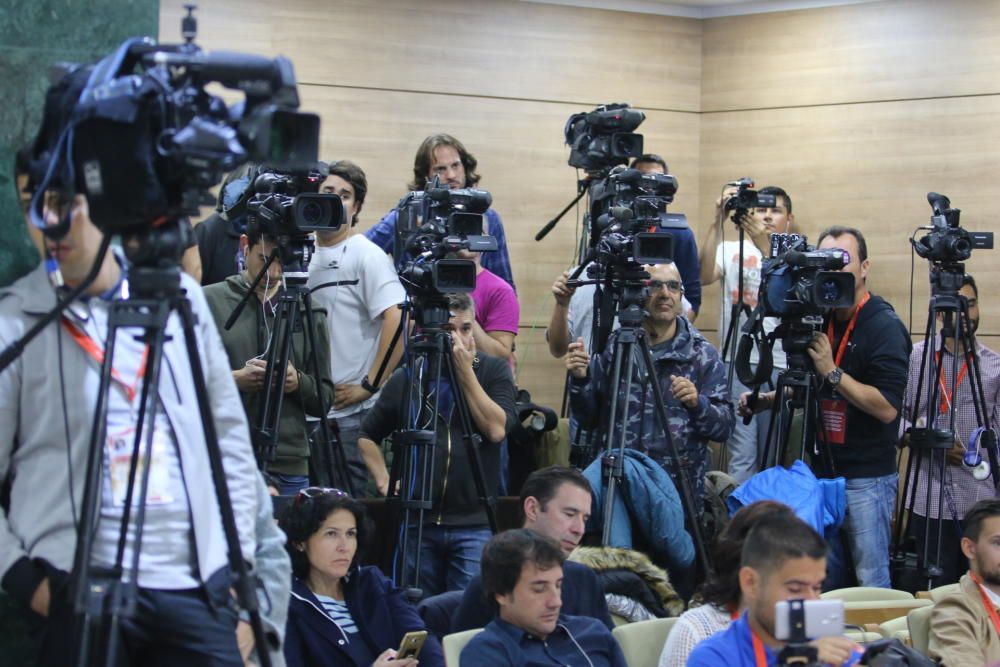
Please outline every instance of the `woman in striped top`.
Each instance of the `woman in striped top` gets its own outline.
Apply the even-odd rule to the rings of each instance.
[[[363,506],[340,490],[312,487],[302,490],[280,520],[280,524],[287,536],[294,575],[284,650],[288,667],[416,667],[417,659],[395,659],[396,649],[407,632],[425,630],[424,625],[415,608],[404,600],[402,593],[375,566],[359,566],[359,546],[364,544],[365,518]],[[443,667],[443,656],[437,639],[428,637],[419,656],[422,667]]]

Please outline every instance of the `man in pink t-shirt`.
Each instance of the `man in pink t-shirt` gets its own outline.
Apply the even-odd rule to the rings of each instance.
[[[511,286],[497,275],[480,265],[480,253],[468,253],[468,258],[476,262],[477,268],[476,287],[471,294],[475,309],[474,337],[477,350],[507,360],[513,370],[515,365],[514,350],[514,339],[518,332],[519,320],[519,305],[516,294]]]

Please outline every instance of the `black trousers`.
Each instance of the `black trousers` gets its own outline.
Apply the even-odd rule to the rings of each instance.
[[[933,581],[932,588],[958,582],[960,578],[968,569],[968,561],[965,557],[960,545],[961,535],[961,524],[951,519],[934,520],[912,513],[910,523],[910,534],[914,539],[917,556],[923,553],[925,542],[927,546],[927,559],[925,564],[934,562],[938,543],[938,526],[940,522],[941,536],[941,546],[940,557],[937,563],[944,573]],[[926,586],[926,580],[920,579],[918,590]],[[917,573],[917,578],[922,577],[922,573]]]
[[[162,667],[182,665],[186,667],[243,667],[236,640],[237,612],[230,595],[230,579],[227,567],[214,574],[203,587],[181,590],[139,589],[136,615],[122,620],[115,667],[143,666]],[[63,584],[53,595],[50,613],[41,626],[37,664],[43,667],[77,666],[79,641],[76,631],[77,625],[67,587]],[[103,627],[93,634],[100,647],[106,645],[107,628]],[[86,664],[104,665],[102,657],[98,662]]]

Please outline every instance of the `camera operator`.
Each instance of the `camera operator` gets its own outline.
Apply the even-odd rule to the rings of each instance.
[[[969,353],[959,341],[956,354],[956,342],[953,333],[942,331],[938,351],[941,372],[939,388],[941,404],[931,409],[943,420],[953,405],[956,413],[955,445],[946,457],[945,479],[941,480],[937,464],[929,465],[930,457],[926,457],[920,470],[913,498],[911,529],[919,553],[926,540],[930,540],[928,554],[937,553],[937,518],[941,523],[941,558],[937,563],[943,570],[942,576],[935,581],[936,586],[957,582],[967,567],[960,543],[962,533],[960,519],[977,501],[995,496],[993,478],[977,479],[974,475],[975,467],[963,465],[963,458],[971,435],[978,425],[970,378],[973,369],[965,356]],[[986,427],[1000,428],[1000,355],[986,347],[974,338],[986,403],[991,409]],[[920,397],[920,415],[914,412],[925,344],[922,340],[915,345],[911,354],[902,428],[917,423],[927,424],[928,408],[925,395]],[[978,289],[972,275],[964,275],[959,295],[967,299],[970,333],[974,336],[979,324]],[[953,376],[952,359],[957,353],[963,359],[955,383],[956,387],[954,396],[949,395]],[[923,384],[924,388],[935,381],[927,370]],[[930,506],[927,505],[928,478],[931,492]],[[915,452],[911,452],[911,465],[916,466]],[[940,497],[941,489],[946,489],[944,503]],[[903,443],[908,444],[909,434],[904,434]],[[938,517],[939,506],[947,513]],[[928,518],[931,530],[928,535]]]
[[[200,269],[200,283],[205,286],[222,282],[232,275],[241,271],[244,260],[242,253],[240,240],[245,231],[247,191],[251,183],[250,171],[254,165],[250,163],[228,173],[219,190],[215,212],[207,218],[194,226],[194,233],[198,249]]]
[[[775,206],[752,208],[742,215],[739,209],[726,210],[726,202],[739,191],[736,185],[729,183],[716,203],[715,220],[700,245],[701,279],[703,286],[723,280],[718,333],[721,348],[730,329],[733,304],[740,302],[739,279],[742,270],[743,288],[742,300],[753,310],[757,306],[763,263],[770,253],[770,234],[794,231],[794,218],[791,198],[783,188],[772,186],[761,188],[757,195],[772,195],[775,199]],[[759,460],[767,435],[769,413],[752,417],[748,425],[738,418],[732,435],[726,444],[729,454],[728,472],[738,482],[743,482],[759,470]],[[742,227],[749,242],[745,239],[742,246],[743,266],[739,265],[740,241],[721,241],[727,221]],[[779,372],[787,368],[787,361],[780,340],[773,347],[773,383]],[[731,393],[735,398],[748,389],[734,373]],[[736,355],[736,341],[732,341],[724,363],[732,363]],[[763,325],[768,334],[777,326],[777,318],[766,318]],[[751,369],[756,372],[758,350],[751,351]],[[741,328],[746,320],[744,316],[737,325]]]
[[[358,448],[358,440],[362,421],[377,399],[380,390],[374,383],[384,384],[401,357],[403,350],[402,340],[390,351],[390,344],[400,324],[401,312],[398,306],[406,297],[390,258],[364,236],[355,233],[368,189],[366,174],[358,165],[347,160],[330,163],[329,173],[319,188],[321,193],[338,195],[343,202],[345,223],[336,231],[316,232],[316,251],[309,265],[308,285],[315,305],[327,311],[330,369],[336,391],[329,415],[336,419],[356,496],[361,497],[368,482],[368,474]],[[376,377],[386,355],[392,353],[381,380]]]
[[[59,182],[45,193],[46,248],[59,269],[48,274],[44,264],[0,293],[0,346],[6,347],[55,305],[64,288],[80,284],[99,258],[100,271],[87,293],[25,347],[23,354],[0,375],[0,478],[10,478],[9,504],[0,518],[0,569],[4,589],[33,611],[41,642],[40,665],[76,664],[73,609],[67,585],[74,555],[87,461],[110,305],[127,289],[128,264],[113,251],[98,258],[103,235],[91,220],[86,196],[72,193],[76,183]],[[138,602],[144,613],[122,621],[122,662],[157,664],[243,665],[237,645],[237,614],[231,600],[225,541],[180,320],[175,312],[168,322],[157,419],[149,424],[154,442],[138,578]],[[197,338],[244,560],[254,563],[258,476],[245,420],[216,329],[197,283],[181,275],[197,320]],[[118,337],[113,362],[115,380],[108,394],[107,446],[92,559],[97,567],[113,564],[124,503],[122,479],[127,472],[141,386],[143,344],[125,333]],[[36,142],[32,178],[37,185],[49,162],[48,152],[72,110],[89,73],[81,68],[49,91],[42,130]],[[127,541],[125,562],[129,562],[134,542]]]
[[[475,316],[473,301],[466,293],[447,295],[451,316],[446,328],[452,335],[452,355],[459,387],[453,388],[445,375],[432,391],[436,396],[427,400],[437,400],[439,423],[419,427],[435,429],[436,437],[433,458],[433,506],[425,515],[419,574],[420,587],[426,597],[450,590],[463,590],[477,571],[482,547],[490,537],[485,510],[479,503],[471,460],[467,456],[459,415],[454,402],[454,391],[460,390],[467,401],[474,429],[483,440],[479,449],[486,490],[498,489],[500,470],[500,444],[516,421],[514,383],[509,367],[503,360],[477,352],[473,333]],[[362,423],[359,447],[381,495],[388,493],[389,475],[378,443],[397,430],[413,427],[404,422],[404,392],[409,381],[405,369],[399,369],[391,377]]]
[[[700,508],[709,457],[708,440],[725,441],[731,433],[734,420],[733,407],[725,386],[725,372],[716,350],[687,319],[680,314],[683,288],[677,266],[669,263],[644,267],[650,276],[643,327],[649,338],[651,353],[656,370],[655,378],[637,378],[631,395],[620,399],[629,402],[629,416],[636,421],[627,430],[626,446],[643,452],[658,462],[676,482],[680,470],[688,476]],[[571,375],[570,402],[573,413],[583,428],[596,428],[605,432],[609,425],[599,422],[607,417],[601,407],[607,405],[610,392],[619,390],[609,386],[608,369],[611,363],[614,346],[611,340],[602,355],[591,358],[585,349],[583,340],[579,338],[569,348],[565,363]],[[658,382],[662,389],[670,422],[669,431],[680,457],[680,462],[668,456],[666,438],[657,418],[648,381]]]
[[[825,323],[825,333],[816,333],[807,350],[818,377],[824,380],[820,393],[821,424],[817,424],[835,469],[827,470],[823,455],[811,463],[818,476],[841,476],[846,478],[847,517],[845,522],[858,585],[890,588],[889,559],[892,519],[897,492],[896,449],[899,422],[912,343],[906,329],[888,302],[870,293],[866,282],[871,263],[863,234],[855,228],[835,226],[822,231],[817,249],[841,249],[847,253],[848,262],[842,270],[853,274],[855,279],[854,307],[833,310]],[[755,410],[773,404],[774,393],[762,394]],[[746,412],[745,403],[741,398],[741,411]]]
[[[448,134],[441,133],[429,136],[422,142],[415,155],[413,171],[414,179],[407,187],[411,191],[423,191],[434,177],[438,177],[442,185],[452,189],[476,187],[482,177],[475,172],[478,162],[459,140]],[[482,265],[515,288],[504,229],[500,216],[493,207],[486,210],[487,233],[496,239],[497,251],[488,253],[482,259]],[[395,240],[395,232],[398,210],[394,208],[375,225],[365,233],[366,237],[388,253],[392,254]]]
[[[247,223],[246,233],[241,236],[240,245],[246,266],[244,271],[203,289],[228,356],[233,378],[240,392],[248,419],[252,425],[260,412],[267,371],[266,356],[276,324],[276,297],[282,283],[282,267],[279,259],[272,262],[264,279],[259,282],[245,309],[227,332],[223,327],[233,310],[245,297],[253,281],[263,268],[276,245],[276,239],[255,219]],[[325,312],[314,308],[314,338],[318,349],[309,351],[305,331],[293,332],[292,353],[288,361],[283,388],[285,395],[278,424],[277,458],[268,465],[267,471],[277,483],[280,495],[293,495],[309,485],[309,439],[305,414],[322,417],[320,391],[325,393],[325,405],[333,401],[333,386],[329,374],[329,349]],[[315,352],[322,375],[321,379],[313,377],[308,361]]]
[[[778,653],[787,643],[776,638],[775,603],[790,600],[818,600],[826,574],[827,542],[807,524],[797,517],[774,516],[761,519],[749,533],[743,545],[738,579],[741,595],[746,611],[725,630],[704,640],[694,648],[687,662],[688,667],[716,667],[723,664],[732,667],[750,667],[775,664]],[[846,637],[832,636],[813,640],[820,663],[837,667],[857,664],[861,654],[860,647]]]

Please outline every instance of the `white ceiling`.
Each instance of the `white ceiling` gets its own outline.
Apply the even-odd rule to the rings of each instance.
[[[521,0],[524,1],[641,13],[697,18],[705,18],[796,10],[879,1],[881,0]]]

